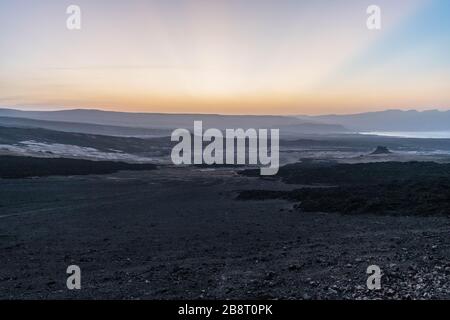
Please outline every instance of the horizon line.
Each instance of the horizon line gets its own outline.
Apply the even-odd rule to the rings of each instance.
[[[231,114],[219,113],[177,112],[153,112],[131,111],[111,110],[99,108],[88,108],[78,107],[66,108],[62,107],[53,109],[54,108],[32,110],[14,106],[0,106],[0,110],[7,110],[23,112],[58,112],[81,111],[94,111],[116,113],[159,115],[197,115],[220,116],[226,116],[230,117],[234,116],[273,117],[311,117],[334,116],[352,116],[385,112],[391,112],[395,111],[400,112],[415,112],[419,113],[434,112],[450,112],[450,108],[434,108],[421,110],[415,109],[410,109],[390,108],[373,111],[350,113],[336,113],[314,114]]]

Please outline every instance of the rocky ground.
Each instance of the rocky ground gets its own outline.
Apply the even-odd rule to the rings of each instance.
[[[0,180],[0,299],[80,299],[328,299],[450,299],[450,239],[448,235],[450,219],[444,216],[439,217],[352,215],[317,213],[303,213],[293,210],[293,204],[282,200],[256,201],[239,201],[235,199],[239,190],[252,189],[289,190],[298,186],[271,180],[239,176],[229,169],[174,168],[164,167],[157,171],[125,172],[102,176],[56,177],[33,179]],[[66,267],[72,264],[80,265],[82,272],[82,290],[70,292],[66,287]],[[366,285],[368,265],[377,265],[382,269],[381,291],[369,291]]]

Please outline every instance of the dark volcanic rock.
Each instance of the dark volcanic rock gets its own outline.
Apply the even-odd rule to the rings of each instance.
[[[286,211],[292,204],[282,201],[233,201],[234,191],[242,188],[287,190],[281,181],[248,178],[242,175],[224,175],[224,171],[210,171],[206,174],[198,168],[161,166],[158,171],[125,171],[108,176],[66,178],[0,180],[0,260],[0,299],[224,299],[450,299],[449,229],[450,219],[446,217],[390,216],[386,215],[292,214]],[[66,289],[66,267],[72,264],[79,265],[82,270],[82,289],[75,292]],[[367,288],[367,268],[371,265],[378,265],[382,272],[381,289],[372,291]]]
[[[41,158],[12,156],[0,156],[0,178],[4,178],[8,179],[34,177],[57,176],[100,174],[109,174],[124,170],[140,171],[143,170],[154,170],[158,167],[153,164],[139,164],[110,161],[96,161],[76,159],[60,158]]]
[[[295,208],[304,212],[337,212],[345,214],[365,214],[418,215],[422,216],[441,215],[448,216],[450,209],[450,165],[427,162],[382,162],[384,163],[311,165],[297,164],[286,165],[280,169],[279,175],[283,181],[290,183],[309,185],[311,186],[290,190],[242,190],[238,196],[238,200],[262,200],[281,199],[295,202]]]

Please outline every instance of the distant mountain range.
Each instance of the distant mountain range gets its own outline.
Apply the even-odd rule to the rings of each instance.
[[[143,129],[160,130],[155,133],[167,132],[170,136],[169,130],[180,128],[192,129],[194,121],[202,120],[205,128],[215,128],[223,130],[229,128],[280,128],[284,135],[332,133],[341,133],[349,131],[342,125],[326,124],[302,120],[295,117],[279,116],[239,116],[192,114],[169,114],[117,112],[81,109],[57,111],[23,111],[11,109],[0,109],[0,126],[13,126],[41,128],[63,131],[101,134],[116,135],[131,135],[135,134],[142,135],[146,134],[136,129]],[[107,126],[105,129],[97,126]],[[148,134],[155,134],[154,130]]]
[[[3,117],[0,116],[0,127],[25,128],[36,128],[52,130],[64,132],[81,133],[97,135],[132,137],[161,137],[170,135],[171,131],[166,129],[139,128],[118,126],[93,124],[87,123],[81,123],[61,121],[38,120],[25,118]]]
[[[325,123],[341,125],[353,131],[450,131],[450,111],[444,111],[432,110],[419,112],[415,110],[406,111],[396,110],[388,110],[386,111],[374,112],[345,115],[332,115],[310,116],[299,116],[301,120],[319,123]]]
[[[450,111],[444,111],[432,110],[419,112],[414,110],[407,111],[393,110],[344,115],[296,116],[271,116],[187,114],[135,113],[80,109],[56,111],[24,111],[12,109],[0,109],[0,126],[42,128],[61,131],[124,136],[154,136],[169,135],[171,130],[178,128],[192,128],[194,120],[202,120],[205,128],[217,128],[222,130],[228,128],[280,128],[283,135],[292,136],[302,134],[330,134],[337,133],[379,131],[450,131]]]
[[[204,128],[213,127],[221,129],[232,128],[279,128],[282,138],[280,144],[284,150],[318,148],[355,148],[364,152],[368,152],[378,146],[385,146],[392,150],[449,150],[450,139],[401,139],[368,135],[347,134],[355,131],[400,130],[411,130],[406,116],[413,114],[418,117],[436,113],[385,111],[387,112],[357,115],[308,117],[256,116],[188,115],[126,113],[91,110],[74,110],[50,112],[32,112],[7,109],[0,109],[0,155],[43,157],[59,157],[83,159],[135,162],[169,163],[172,144],[169,137],[175,127],[192,129],[194,119],[204,121]],[[448,130],[448,122],[441,125],[440,130]],[[331,121],[338,121],[345,124],[350,130],[340,124],[331,123]],[[424,130],[429,123],[425,122],[419,129]],[[393,119],[402,124],[394,127]],[[449,112],[437,112],[442,117]],[[433,125],[427,130],[438,130]]]

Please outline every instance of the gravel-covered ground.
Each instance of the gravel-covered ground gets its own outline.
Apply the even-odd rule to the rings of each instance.
[[[298,187],[271,180],[238,176],[228,169],[212,170],[164,167],[157,171],[125,172],[102,176],[56,177],[33,179],[0,180],[0,299],[72,298],[105,299],[115,298],[124,299],[338,299],[437,299],[450,298],[450,219],[445,217],[422,217],[326,214],[322,213],[302,213],[292,209],[292,203],[279,200],[259,201],[236,201],[237,191],[245,189],[285,190]],[[72,264],[80,265],[82,272],[82,290],[70,292],[66,287],[66,267]],[[366,286],[368,265],[378,265],[383,271],[381,291],[369,291]]]

